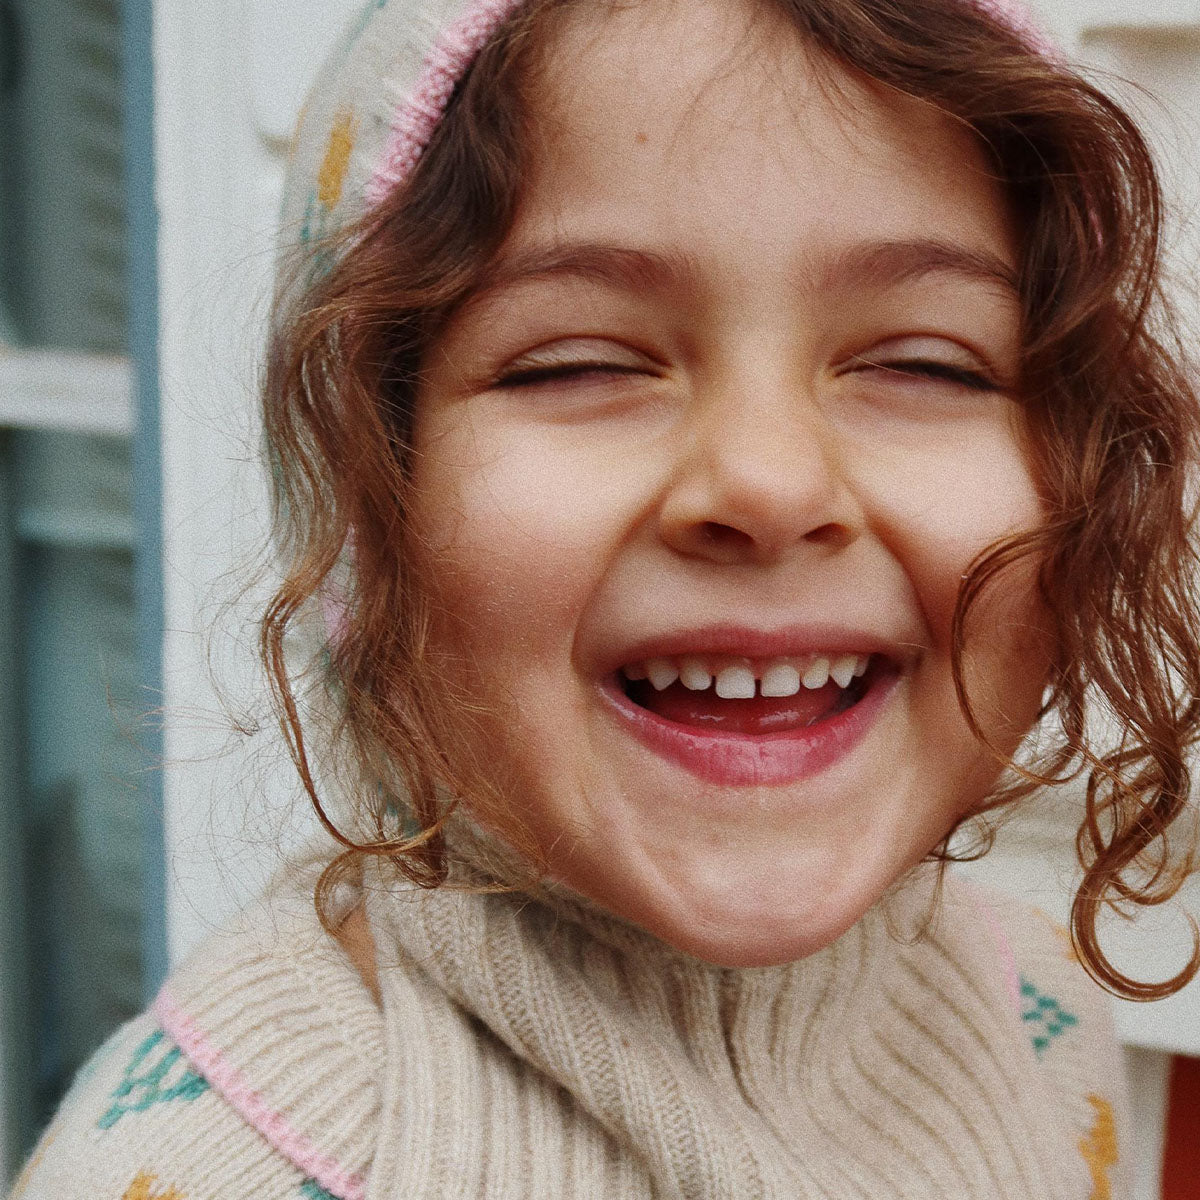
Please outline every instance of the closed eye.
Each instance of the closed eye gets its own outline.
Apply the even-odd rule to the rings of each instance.
[[[643,374],[647,373],[646,368],[624,363],[608,362],[598,360],[541,365],[515,369],[501,374],[492,385],[497,388],[516,388],[554,382],[569,382],[591,380],[599,381],[605,378]]]
[[[982,392],[992,392],[1002,390],[1000,384],[985,372],[939,360],[918,358],[884,361],[877,361],[863,357],[856,357],[853,361],[857,369],[870,369],[888,374],[951,384]]]

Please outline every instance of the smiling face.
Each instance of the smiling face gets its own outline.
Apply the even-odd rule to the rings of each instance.
[[[817,60],[778,18],[710,0],[641,2],[569,15],[533,88],[536,155],[516,222],[486,283],[456,315],[426,360],[414,435],[413,549],[437,593],[434,644],[489,713],[461,731],[456,745],[491,765],[561,881],[688,952],[729,966],[788,961],[829,944],[988,794],[999,768],[966,728],[951,679],[951,623],[961,576],[991,542],[1039,521],[1038,497],[1022,450],[1011,387],[1018,371],[1020,313],[1012,282],[1016,247],[1002,195],[971,135],[935,111]],[[983,727],[998,746],[1012,749],[1036,715],[1047,664],[1027,573],[993,594],[968,638],[967,672]]]

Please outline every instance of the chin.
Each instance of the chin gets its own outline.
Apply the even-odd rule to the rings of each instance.
[[[715,966],[729,968],[763,968],[777,966],[801,960],[828,947],[853,926],[862,914],[852,912],[840,921],[805,924],[798,929],[793,921],[780,920],[778,927],[764,928],[760,922],[732,922],[720,928],[650,928],[651,932],[676,949]]]
[[[820,889],[820,899],[813,899],[811,887],[805,904],[797,905],[798,886],[790,886],[770,903],[749,884],[742,896],[721,895],[704,904],[696,891],[686,893],[687,903],[633,907],[597,897],[599,903],[636,924],[679,951],[716,966],[731,968],[771,967],[794,962],[821,951],[839,939],[882,897],[887,887],[852,889],[843,886]]]

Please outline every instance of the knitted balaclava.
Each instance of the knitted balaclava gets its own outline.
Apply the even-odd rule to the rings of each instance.
[[[360,14],[352,21],[318,77],[299,123],[283,211],[285,242],[309,245],[354,223],[408,176],[425,148],[455,88],[483,46],[524,0],[368,0]],[[1021,0],[962,0],[1014,30],[1032,48],[1043,53],[1047,46]]]
[[[488,41],[526,0],[367,0],[334,47],[317,78],[299,117],[284,196],[278,300],[295,287],[300,290],[329,264],[326,239],[357,223],[410,175],[445,112],[455,88]],[[1032,51],[1053,58],[1054,52],[1021,0],[960,0],[1016,33]],[[350,550],[320,592],[324,639],[337,641],[345,634],[347,575],[352,571]]]

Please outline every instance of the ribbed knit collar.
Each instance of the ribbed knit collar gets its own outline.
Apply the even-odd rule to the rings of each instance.
[[[1092,1193],[1072,1122],[1022,1026],[991,921],[972,888],[949,878],[932,923],[927,922],[928,881],[903,886],[830,947],[793,965],[731,971],[700,963],[559,889],[538,896],[415,890],[378,863],[341,903],[364,903],[376,945],[380,998],[378,1006],[339,945],[320,928],[311,902],[320,853],[305,867],[286,870],[262,902],[210,942],[174,976],[155,1008],[164,1027],[249,1124],[331,1194],[346,1200],[585,1200],[683,1196],[691,1200],[932,1200],[1083,1200]]]
[[[1084,1197],[1089,1192],[1075,1161],[1063,1162],[1070,1135],[1035,1077],[1037,1065],[1005,986],[994,943],[968,894],[952,884],[929,928],[929,875],[912,878],[829,948],[788,966],[733,971],[701,963],[560,890],[533,900],[515,895],[404,892],[378,872],[365,883],[366,904],[378,951],[388,1069],[381,1096],[381,1127],[368,1195],[373,1200],[423,1200],[452,1195],[512,1199],[677,1196],[698,1200],[738,1197],[922,1197]]]

